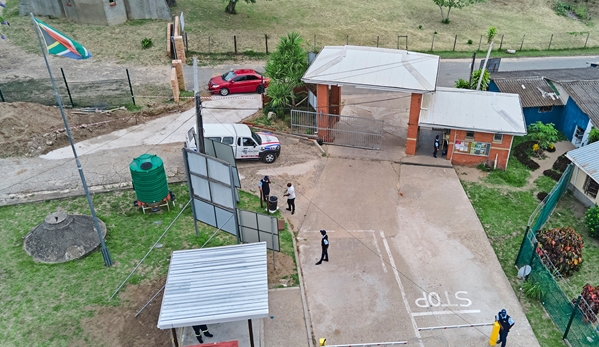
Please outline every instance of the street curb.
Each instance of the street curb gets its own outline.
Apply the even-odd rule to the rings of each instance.
[[[313,336],[311,326],[310,315],[307,306],[307,299],[305,291],[301,265],[300,263],[298,251],[297,250],[296,237],[290,227],[290,231],[292,234],[292,238],[294,249],[294,253],[296,261],[296,266],[298,270],[299,286],[301,294],[305,322],[308,342],[310,347],[314,347],[313,340]],[[288,219],[284,217],[286,223],[291,227],[291,224]]]

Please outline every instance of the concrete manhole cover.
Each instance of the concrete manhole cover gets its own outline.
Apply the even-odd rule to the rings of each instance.
[[[46,216],[45,221],[37,226],[28,234],[24,237],[24,248],[27,253],[32,256],[35,261],[45,263],[60,263],[80,258],[89,253],[99,246],[100,242],[91,216],[81,215],[69,215],[65,212],[59,211],[50,214]],[[103,239],[106,235],[106,225],[98,219]]]

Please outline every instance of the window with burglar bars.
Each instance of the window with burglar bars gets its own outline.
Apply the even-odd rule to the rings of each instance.
[[[585,194],[594,198],[596,198],[599,190],[599,183],[598,183],[589,176],[587,176],[584,186],[584,190]]]

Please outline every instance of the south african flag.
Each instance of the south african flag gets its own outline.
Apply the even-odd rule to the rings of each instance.
[[[66,57],[78,60],[90,58],[92,56],[87,49],[80,44],[43,22],[37,19],[35,20],[46,45],[49,54]]]

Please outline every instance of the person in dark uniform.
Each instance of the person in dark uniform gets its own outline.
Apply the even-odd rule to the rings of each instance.
[[[192,327],[196,335],[196,337],[199,343],[203,343],[202,337],[202,333],[205,334],[203,335],[210,338],[214,336],[208,331],[207,325],[194,325]]]
[[[437,158],[437,156],[436,156],[440,146],[439,138],[439,134],[438,136],[437,134],[434,143],[434,150],[433,154],[434,158]]]
[[[270,186],[271,180],[270,182],[269,176],[264,176],[264,178],[260,180],[259,184],[258,184],[261,194],[262,199],[268,204],[268,202],[270,191]]]
[[[329,245],[328,236],[325,230],[320,230],[320,232],[322,236],[321,241],[321,246],[322,250],[321,259],[314,265],[319,265],[321,264],[323,260],[327,262],[329,261],[328,254],[328,249]]]
[[[505,309],[502,309],[497,315],[496,319],[500,326],[499,339],[496,344],[502,343],[500,347],[505,347],[508,333],[515,323],[511,317],[507,313]]]

